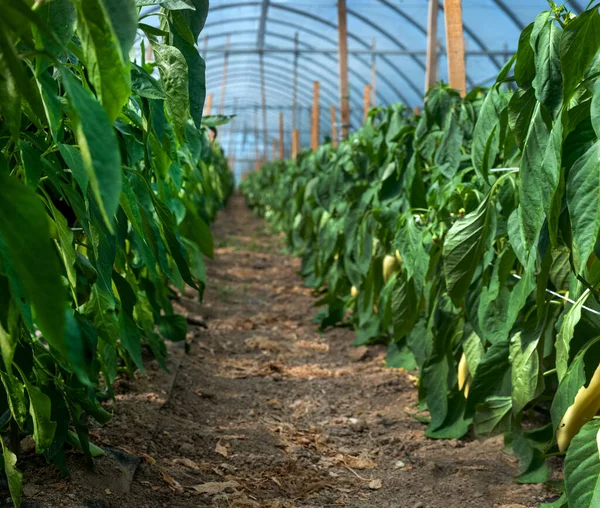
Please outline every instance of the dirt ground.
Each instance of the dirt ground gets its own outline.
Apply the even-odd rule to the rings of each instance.
[[[543,486],[516,485],[513,481],[517,461],[502,450],[502,439],[434,441],[423,438],[424,425],[414,418],[417,391],[412,373],[383,368],[384,350],[349,347],[354,332],[343,327],[320,333],[310,320],[316,312],[313,296],[298,277],[299,261],[285,254],[281,237],[267,233],[265,223],[251,214],[240,197],[234,197],[215,225],[216,259],[208,265],[208,285],[202,306],[191,292],[176,303],[190,320],[188,355],[181,344],[171,347],[170,374],[159,370],[156,362],[148,360],[147,375],[118,382],[114,419],[108,425],[91,429],[94,442],[108,449],[109,457],[98,459],[96,473],[88,471],[80,454],[73,452],[67,457],[72,477],[63,480],[57,470],[26,449],[23,461],[25,507],[103,508],[108,507],[148,508],[161,507],[186,508],[208,506],[234,508],[352,507],[371,508],[533,508],[552,496]]]

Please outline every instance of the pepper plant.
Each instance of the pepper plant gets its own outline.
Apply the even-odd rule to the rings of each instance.
[[[549,477],[548,457],[565,453],[564,494],[550,507],[597,507],[600,476],[599,423],[594,417],[600,408],[600,297],[600,15],[593,1],[578,17],[553,3],[522,31],[517,52],[501,71],[493,88],[472,90],[465,98],[442,84],[428,92],[422,114],[416,115],[402,105],[372,109],[366,124],[336,148],[326,143],[314,153],[304,152],[294,161],[270,163],[242,183],[248,203],[286,233],[290,246],[302,259],[302,274],[319,295],[323,309],[315,318],[324,327],[349,320],[357,330],[356,344],[387,342],[389,365],[419,370],[419,406],[430,413],[426,436],[437,439],[504,433],[506,443],[519,459],[518,483],[544,483]],[[394,275],[384,278],[383,260],[396,266]]]
[[[187,321],[172,310],[173,288],[194,287],[201,293],[205,283],[204,256],[213,256],[213,243],[209,225],[232,191],[233,181],[219,144],[210,141],[202,116],[205,94],[204,63],[194,46],[207,16],[208,0],[0,0],[0,271],[0,427],[3,463],[14,505],[20,505],[19,441],[31,433],[38,452],[66,472],[65,449],[80,448],[92,465],[92,455],[102,451],[90,445],[87,424],[90,417],[103,424],[111,415],[101,406],[99,397],[110,396],[116,375],[144,369],[143,351],[151,352],[164,368],[167,351],[164,340],[185,341]],[[145,62],[146,47],[134,44],[139,35],[151,42],[154,62]],[[160,10],[141,17],[141,7],[161,3]],[[160,23],[151,23],[148,16],[155,16]]]

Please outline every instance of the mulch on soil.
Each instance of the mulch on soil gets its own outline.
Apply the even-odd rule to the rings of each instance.
[[[552,495],[542,486],[515,485],[516,460],[503,451],[502,439],[434,441],[423,438],[424,425],[415,419],[416,379],[411,373],[384,368],[384,349],[349,348],[354,333],[345,327],[321,333],[311,321],[315,300],[298,275],[299,261],[284,253],[282,238],[267,232],[265,223],[251,214],[240,196],[235,196],[215,224],[216,259],[208,264],[208,284],[202,306],[192,292],[181,296],[175,305],[189,318],[188,355],[182,345],[172,345],[168,373],[161,371],[155,361],[148,360],[147,375],[118,382],[114,419],[107,426],[91,428],[94,442],[109,449],[109,456],[98,460],[95,474],[87,470],[82,455],[69,453],[70,479],[62,479],[57,470],[29,451],[23,458],[25,506],[54,507],[187,508],[205,506],[236,508],[350,507],[397,508],[534,508]]]

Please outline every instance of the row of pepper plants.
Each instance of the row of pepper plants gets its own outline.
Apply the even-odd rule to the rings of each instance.
[[[241,184],[249,205],[284,232],[293,251],[302,257],[302,276],[318,294],[323,308],[316,317],[323,327],[350,321],[357,329],[356,344],[387,342],[389,365],[419,370],[419,406],[428,412],[426,436],[439,439],[461,438],[471,432],[480,437],[504,432],[506,446],[519,457],[518,483],[542,483],[549,479],[548,457],[566,454],[561,498],[544,506],[576,508],[598,506],[600,473],[600,421],[594,418],[600,406],[600,242],[600,16],[596,5],[576,16],[552,3],[520,36],[517,53],[503,68],[490,90],[474,89],[464,98],[443,84],[428,92],[422,114],[417,115],[402,105],[372,109],[364,126],[337,147],[328,142],[314,153],[304,152],[294,161],[269,163]]]
[[[214,255],[210,224],[233,190],[233,179],[220,146],[208,135],[224,118],[202,118],[205,95],[205,64],[194,46],[207,17],[208,0],[0,0],[0,36],[0,357],[0,427],[4,469],[14,504],[20,506],[22,476],[18,462],[20,440],[32,434],[37,452],[66,472],[65,450],[80,449],[90,462],[103,451],[89,443],[88,420],[104,423],[111,417],[100,402],[110,396],[116,376],[144,370],[144,355],[149,352],[166,369],[166,341],[185,341],[187,320],[172,310],[173,288],[194,287],[201,296],[205,281],[204,257]],[[144,61],[148,49],[141,40],[150,41],[154,58]],[[142,16],[141,8],[155,5],[156,11]]]

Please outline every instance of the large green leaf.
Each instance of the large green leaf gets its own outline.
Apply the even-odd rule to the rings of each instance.
[[[448,292],[453,301],[458,304],[463,300],[471,283],[474,274],[489,243],[491,231],[495,229],[496,215],[489,196],[483,200],[475,211],[456,221],[446,236],[443,247],[444,271]]]
[[[2,446],[4,469],[7,479],[11,498],[15,507],[19,508],[21,506],[22,488],[22,473],[17,468],[17,457],[5,444],[4,439],[0,439]]]
[[[600,420],[594,420],[584,425],[571,442],[565,458],[564,468],[565,484],[568,503],[570,508],[592,508],[600,505],[600,459],[597,436],[600,431]]]
[[[562,35],[559,46],[560,62],[563,78],[563,93],[565,101],[569,100],[579,82],[583,79],[593,59],[600,48],[600,15],[597,8],[585,11],[568,23]]]
[[[570,353],[570,343],[573,337],[574,331],[577,324],[581,318],[582,308],[591,292],[587,289],[570,308],[564,316],[561,326],[556,338],[556,368],[559,381],[561,382],[567,372]]]
[[[87,169],[89,183],[108,228],[112,231],[114,216],[118,208],[122,185],[121,159],[116,137],[107,114],[92,94],[85,90],[69,70],[63,70],[62,76],[70,106],[69,114],[72,120],[84,163]]]
[[[109,123],[113,123],[128,100],[131,92],[129,61],[124,59],[120,41],[110,17],[110,13],[103,0],[74,0],[77,7],[78,17],[78,33],[82,44],[84,60],[90,81],[93,86],[98,97],[108,115]],[[124,41],[130,37],[127,33],[131,28],[127,29],[123,26],[118,26]],[[124,21],[129,23],[133,22],[130,15],[122,17]],[[135,34],[136,23],[132,27]],[[132,0],[124,0],[129,4]],[[68,72],[63,71],[63,76]],[[115,12],[116,17],[120,16]]]
[[[519,215],[524,244],[524,248],[530,253],[538,238],[545,215],[548,211],[554,193],[558,185],[560,176],[562,151],[562,123],[558,120],[550,132],[543,117],[542,106],[538,103],[535,108],[525,143],[520,170],[520,194]]]
[[[33,191],[22,184],[17,179],[0,174],[0,235],[3,239],[7,249],[6,253],[12,262],[17,275],[33,305],[38,326],[50,344],[60,351],[64,351],[64,332],[65,328],[64,311],[66,304],[66,296],[61,279],[60,264],[55,247],[51,239],[50,223],[40,199]]]
[[[179,49],[173,46],[160,46],[154,48],[157,63],[160,69],[161,79],[166,97],[166,107],[169,117],[175,128],[176,132],[181,139],[184,139],[185,125],[190,114],[189,79],[188,67],[184,56]]]
[[[562,34],[562,30],[551,17],[550,10],[537,16],[532,32],[530,41],[534,52],[536,74],[532,84],[536,92],[536,97],[552,115],[555,119],[562,104],[562,84],[561,64],[559,52],[559,45]]]
[[[591,148],[576,161],[570,170],[567,179],[566,191],[567,203],[569,210],[573,238],[572,243],[572,250],[573,262],[575,269],[578,274],[584,270],[600,231],[600,194],[598,190],[600,186],[600,141],[594,144]]]

